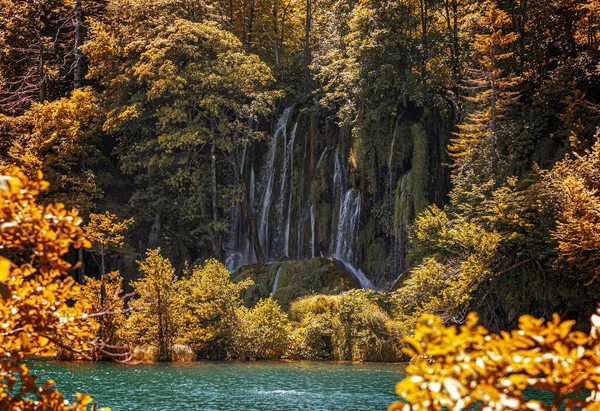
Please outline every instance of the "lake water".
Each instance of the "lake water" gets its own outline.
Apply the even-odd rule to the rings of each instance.
[[[43,361],[30,363],[33,374],[38,375],[43,379],[54,379],[67,398],[72,397],[76,391],[90,394],[100,406],[110,406],[113,411],[206,410],[338,410],[369,411],[386,410],[390,403],[398,399],[394,393],[395,383],[404,377],[403,366],[399,364],[363,364],[308,362],[265,362],[249,363],[227,362],[208,362],[130,365],[110,363],[78,363]]]

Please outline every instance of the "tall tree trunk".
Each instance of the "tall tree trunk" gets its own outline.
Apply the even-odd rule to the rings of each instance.
[[[80,88],[82,84],[83,70],[83,57],[80,49],[83,40],[82,36],[83,20],[83,16],[82,5],[81,0],[76,0],[75,5],[75,28],[74,35],[75,39],[74,52],[75,59],[74,66],[74,80],[73,84],[75,89]]]
[[[105,276],[106,272],[105,257],[106,252],[103,244],[101,247],[101,277],[100,298],[100,306],[103,308],[106,295],[105,286]]]
[[[427,0],[420,0],[420,6],[421,32],[422,53],[421,70],[421,76],[422,84],[426,84],[427,69],[428,51],[428,39],[427,35],[428,27],[428,5]]]
[[[255,14],[255,2],[254,0],[250,0],[249,7],[249,14],[247,28],[247,41],[246,43],[248,47],[251,47],[252,39],[252,35],[254,22]]]
[[[78,270],[78,281],[81,285],[82,284],[84,283],[85,275],[85,268],[83,252],[83,248],[81,246],[78,250],[78,261],[79,265]]]
[[[158,333],[159,355],[159,360],[162,361],[167,359],[167,351],[165,341],[165,337],[163,320],[162,303],[160,284],[157,287],[157,304],[158,326]]]
[[[212,203],[213,225],[213,257],[219,260],[221,259],[221,238],[220,231],[217,226],[218,224],[217,193],[217,180],[216,159],[216,155],[215,144],[213,140],[210,145],[211,169],[211,193]]]
[[[310,88],[310,69],[311,59],[310,36],[311,23],[312,19],[311,0],[306,0],[305,32],[305,48],[304,52],[305,56],[304,85],[304,91],[305,95],[308,95]]]

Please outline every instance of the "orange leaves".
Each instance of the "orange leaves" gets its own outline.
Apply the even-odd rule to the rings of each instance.
[[[556,313],[549,322],[526,315],[519,318],[519,329],[499,334],[489,334],[485,328],[476,325],[477,317],[473,312],[459,331],[454,327],[446,327],[438,317],[425,315],[418,321],[413,337],[408,340],[412,348],[407,349],[407,353],[413,356],[413,361],[407,368],[408,376],[396,386],[396,393],[409,403],[397,402],[391,405],[389,410],[412,410],[429,409],[433,410],[473,408],[491,410],[555,410],[563,403],[567,410],[593,405],[600,391],[600,342],[593,333],[589,336],[582,332],[572,331],[573,321],[562,321]],[[550,390],[556,393],[553,405],[524,399],[522,391],[530,387],[542,390]],[[585,400],[578,398],[565,399],[566,395],[574,393],[580,394],[583,388],[591,391],[590,397]]]
[[[19,170],[14,168],[9,176],[0,177],[0,248],[7,257],[0,257],[0,357],[0,410],[35,410],[50,409],[62,411],[73,410],[86,410],[90,399],[84,395],[77,404],[70,405],[58,391],[49,389],[54,383],[49,381],[38,387],[35,378],[30,375],[28,367],[21,362],[28,355],[52,355],[58,346],[62,349],[84,354],[93,342],[97,323],[87,318],[84,304],[80,303],[70,306],[67,302],[73,300],[79,291],[72,278],[65,276],[70,264],[62,258],[72,245],[78,247],[87,244],[79,225],[81,221],[76,212],[69,211],[61,204],[40,205],[37,201],[38,195],[49,187],[41,173],[37,173],[35,180],[30,180]],[[14,376],[19,375],[20,384]]]

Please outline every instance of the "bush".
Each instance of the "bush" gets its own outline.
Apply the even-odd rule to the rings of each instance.
[[[232,343],[229,348],[230,355],[236,358],[248,360],[267,359],[278,359],[282,357],[289,346],[290,324],[287,314],[282,311],[278,303],[270,297],[259,301],[256,306],[250,309],[242,306],[236,310],[237,321],[233,331]]]
[[[411,347],[405,350],[414,360],[406,369],[407,377],[396,385],[396,393],[409,403],[397,402],[390,406],[389,411],[400,410],[459,410],[476,408],[486,410],[556,410],[563,406],[568,410],[583,409],[600,410],[600,341],[598,334],[600,323],[600,307],[598,313],[592,317],[592,332],[588,335],[579,331],[571,331],[575,321],[562,321],[556,313],[549,322],[526,315],[520,317],[518,329],[500,334],[490,334],[486,328],[477,325],[479,319],[475,313],[468,314],[466,323],[458,329],[453,326],[446,327],[441,318],[426,314],[418,320],[413,338],[408,338]],[[528,388],[554,391],[553,404],[546,404],[534,399],[526,399],[523,392]],[[586,399],[582,397],[582,389],[591,391]]]
[[[302,298],[293,303],[291,309],[291,317],[299,323],[293,335],[293,345],[289,354],[291,358],[300,358],[313,359],[324,356],[334,360],[373,361],[388,361],[397,360],[399,351],[397,339],[393,337],[393,324],[388,315],[378,304],[376,294],[369,290],[354,290],[333,296],[318,295]]]

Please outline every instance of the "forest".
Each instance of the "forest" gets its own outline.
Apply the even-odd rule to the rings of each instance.
[[[0,0],[0,174],[16,177],[45,206],[71,211],[78,224],[63,241],[59,250],[42,263],[40,271],[60,269],[79,291],[65,297],[85,312],[108,313],[86,332],[103,344],[71,350],[67,340],[56,339],[59,358],[131,358],[147,361],[205,359],[308,359],[368,361],[406,361],[406,349],[422,314],[434,314],[446,327],[468,323],[472,311],[490,332],[516,329],[524,313],[551,321],[553,313],[573,322],[576,330],[588,331],[600,292],[600,0],[214,0]],[[25,261],[22,248],[36,245],[12,234],[1,242],[1,256]],[[15,226],[3,219],[2,236]]]

